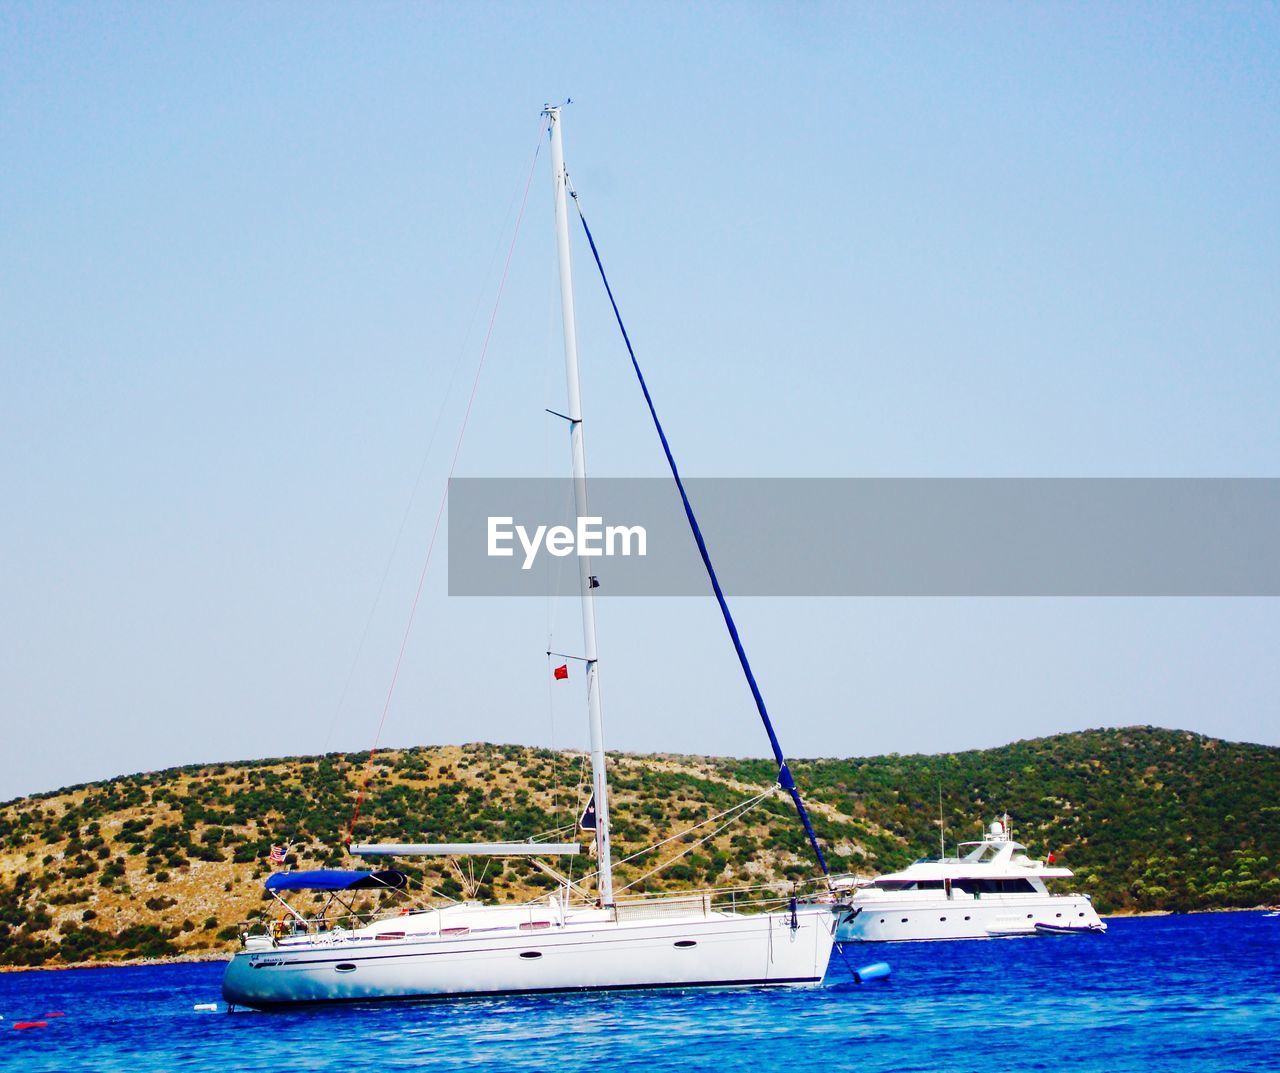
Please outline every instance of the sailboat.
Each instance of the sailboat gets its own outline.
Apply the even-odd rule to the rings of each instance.
[[[615,895],[593,588],[587,558],[579,561],[597,865],[594,897],[566,879],[553,893],[522,904],[487,905],[470,902],[395,911],[345,927],[294,910],[287,900],[292,892],[323,892],[349,910],[354,892],[403,889],[406,877],[393,869],[278,872],[267,878],[266,891],[286,908],[286,919],[266,934],[242,934],[243,948],[227,964],[221,988],[229,1005],[269,1010],[298,1004],[592,990],[756,986],[814,987],[822,982],[832,950],[839,906],[824,882],[807,899],[793,892],[753,912],[733,895],[714,892],[626,898]],[[561,106],[546,106],[544,113],[550,140],[564,344],[575,511],[579,518],[587,516],[585,455],[569,235],[569,200],[572,196],[633,363],[715,595],[779,766],[776,790],[790,795],[824,875],[827,867],[801,797],[786,762],[603,269],[599,253],[571,187],[563,156]],[[422,856],[543,858],[580,853],[579,843],[445,843],[351,844],[351,855],[373,861]]]

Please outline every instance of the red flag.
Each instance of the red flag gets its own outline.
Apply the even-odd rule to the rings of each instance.
[[[1047,863],[1052,864],[1056,862],[1056,857],[1053,852],[1049,852],[1047,856]]]
[[[554,668],[554,678],[557,680],[563,680],[569,677],[567,664]]]

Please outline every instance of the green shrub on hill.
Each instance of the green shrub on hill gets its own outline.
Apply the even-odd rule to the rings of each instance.
[[[1082,732],[953,754],[794,761],[792,766],[835,869],[887,872],[937,850],[939,789],[950,842],[977,837],[983,824],[1008,811],[1017,837],[1037,856],[1053,851],[1102,910],[1182,910],[1255,906],[1280,902],[1280,750],[1147,727]],[[272,844],[290,843],[290,868],[352,866],[342,849],[368,753],[183,767],[46,793],[0,805],[0,965],[161,957],[238,938],[237,920],[264,912],[259,885]],[[785,796],[767,798],[740,822],[701,842],[714,828],[704,827],[654,851],[645,848],[729,808],[774,781],[771,761],[673,756],[613,757],[611,782],[615,843],[619,881],[638,893],[730,883],[798,880],[814,874],[807,844]],[[375,756],[356,838],[373,841],[525,839],[572,824],[582,806],[584,758],[518,746],[394,749]],[[473,878],[481,895],[530,897],[555,885],[525,861],[479,867]],[[465,880],[442,861],[406,862],[415,886],[428,896],[461,898]],[[656,877],[644,875],[683,848],[691,851]],[[567,864],[576,880],[594,866],[582,857]]]

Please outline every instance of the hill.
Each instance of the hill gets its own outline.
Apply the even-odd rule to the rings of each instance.
[[[1184,732],[1139,727],[1074,733],[962,753],[793,762],[835,870],[867,873],[894,869],[936,849],[938,789],[942,787],[949,840],[976,836],[979,823],[1008,810],[1018,838],[1039,855],[1052,849],[1104,912],[1239,907],[1280,902],[1280,748],[1226,742]],[[0,965],[32,965],[232,951],[239,922],[266,912],[260,883],[272,843],[292,842],[290,868],[350,865],[342,849],[366,753],[182,767],[69,788],[0,804]],[[394,750],[377,754],[356,835],[359,840],[523,839],[572,822],[584,799],[586,758],[521,747],[479,744]],[[757,759],[611,755],[615,857],[626,857],[752,796],[773,781],[773,765]],[[694,886],[748,884],[808,877],[814,870],[788,801],[776,794],[705,842],[715,823],[619,866],[616,879],[637,893]],[[481,897],[528,896],[555,884],[526,862],[494,862],[472,876],[432,860],[407,869],[415,882],[442,897],[458,897],[471,885]],[[641,878],[680,847],[691,851],[659,876]],[[584,856],[573,866],[578,877],[591,866]]]

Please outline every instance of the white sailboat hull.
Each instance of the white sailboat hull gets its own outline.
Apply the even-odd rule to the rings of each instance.
[[[610,989],[752,986],[817,986],[824,977],[833,943],[834,919],[830,906],[799,906],[796,910],[754,914],[714,913],[703,916],[621,922],[605,921],[556,927],[534,933],[503,929],[497,934],[454,938],[435,936],[390,941],[366,937],[244,951],[234,957],[224,973],[223,994],[228,1004],[263,1009],[299,1004]]]
[[[1059,929],[1104,932],[1107,926],[1100,920],[1089,899],[1081,895],[986,895],[980,898],[935,896],[923,897],[916,893],[902,896],[854,897],[852,907],[859,912],[851,918],[842,919],[837,931],[837,940],[843,942],[912,941],[954,939],[978,939],[1038,934],[1037,925],[1048,925]]]

